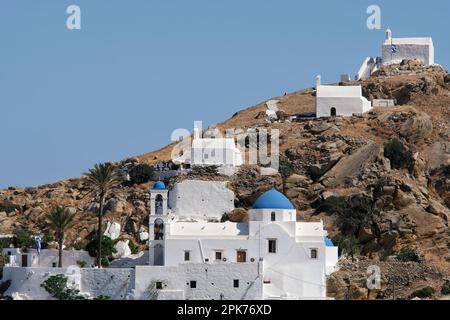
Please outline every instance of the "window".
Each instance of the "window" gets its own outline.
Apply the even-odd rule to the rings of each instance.
[[[233,287],[235,288],[239,288],[239,280],[238,279],[234,279],[233,282]]]
[[[318,257],[318,249],[314,248],[312,249],[310,249],[310,255],[311,259],[317,259]]]
[[[190,261],[190,251],[184,251],[184,261]]]
[[[268,242],[268,252],[271,253],[276,253],[277,251],[277,240],[275,239],[269,239]]]
[[[162,288],[162,282],[158,282],[160,281],[156,282],[156,289],[161,290]]]
[[[222,260],[222,251],[215,251],[215,260]]]
[[[206,152],[204,155],[204,159],[208,159],[208,154]]]
[[[52,265],[53,268],[56,268],[57,267],[57,263],[55,262],[53,262]]]
[[[271,221],[276,221],[276,214],[277,213],[273,212],[271,214]]]
[[[190,281],[190,288],[196,288],[196,281]]]

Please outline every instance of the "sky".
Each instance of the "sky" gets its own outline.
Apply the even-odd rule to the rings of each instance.
[[[0,0],[0,188],[11,186],[35,186],[81,175],[98,162],[117,161],[157,149],[169,143],[172,131],[180,127],[193,131],[193,121],[202,120],[205,126],[223,121],[238,111],[284,93],[314,86],[314,77],[320,73],[324,82],[336,82],[343,73],[355,74],[365,57],[380,55],[385,28],[390,26],[395,37],[433,36],[436,53],[436,61],[448,69],[450,65],[450,40],[447,21],[450,8],[449,0],[413,1],[319,0],[315,1],[283,0],[70,0]],[[378,5],[381,10],[381,30],[369,30],[366,25],[368,5]],[[65,24],[69,16],[66,12],[68,5],[78,5],[81,11],[81,30],[69,30]]]

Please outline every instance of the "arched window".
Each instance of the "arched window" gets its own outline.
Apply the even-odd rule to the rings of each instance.
[[[161,194],[158,194],[155,199],[155,214],[163,214],[163,198]]]
[[[162,219],[156,219],[154,223],[154,240],[164,240],[164,223]]]
[[[333,106],[330,110],[330,116],[332,117],[336,117],[337,113],[335,106],[334,108]]]

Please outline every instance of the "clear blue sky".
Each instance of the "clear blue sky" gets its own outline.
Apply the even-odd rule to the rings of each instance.
[[[449,0],[407,1],[347,0],[343,1],[255,0],[73,0],[69,1],[59,0],[0,0],[0,187],[38,185],[80,175],[96,162],[115,161],[134,155],[142,154],[168,144],[173,128],[192,129],[194,119],[209,124],[220,122],[242,108],[253,105],[271,97],[314,85],[314,76],[320,73],[326,82],[336,81],[341,73],[355,74],[365,56],[378,56],[385,31],[366,29],[366,8],[373,3],[382,8],[382,27],[392,27],[395,36],[433,36],[436,49],[436,61],[448,68],[450,64],[450,38],[448,34],[448,19],[450,4]],[[82,29],[71,31],[66,28],[66,7],[71,4],[80,5],[82,13]]]

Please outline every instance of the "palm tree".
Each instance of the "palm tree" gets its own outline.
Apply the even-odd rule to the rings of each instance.
[[[56,239],[57,239],[59,247],[59,256],[58,267],[62,268],[62,257],[63,245],[65,233],[73,227],[76,223],[74,219],[75,217],[75,213],[71,214],[68,210],[62,207],[55,207],[47,216],[48,223],[50,228],[54,231]]]
[[[104,163],[102,164],[97,164],[85,174],[90,191],[94,198],[98,200],[99,204],[97,238],[98,242],[97,263],[98,267],[101,268],[102,252],[102,223],[104,212],[105,200],[109,193],[122,182],[121,176],[118,170],[110,163]]]

